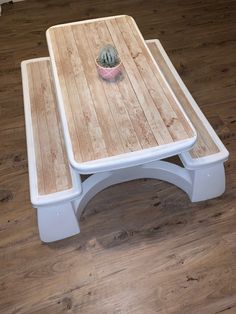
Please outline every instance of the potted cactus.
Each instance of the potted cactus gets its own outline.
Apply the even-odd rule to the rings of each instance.
[[[115,47],[111,45],[107,45],[103,47],[102,47],[96,60],[96,63],[99,75],[104,79],[110,81],[115,81],[117,78],[121,73],[121,61],[118,55],[118,53]]]

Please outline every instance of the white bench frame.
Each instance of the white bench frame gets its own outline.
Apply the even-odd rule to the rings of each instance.
[[[205,157],[196,158],[192,158],[188,151],[181,153],[179,156],[184,166],[188,170],[193,186],[190,198],[192,202],[202,201],[216,197],[222,194],[225,190],[225,177],[224,162],[228,159],[229,153],[222,142],[197,104],[188,90],[169,58],[159,40],[155,39],[153,40],[149,40],[146,42],[155,42],[168,66],[172,73],[195,112],[199,118],[205,126],[209,134],[215,143],[219,150],[219,152]]]
[[[33,207],[37,208],[37,215],[40,239],[45,242],[51,242],[56,240],[65,238],[80,232],[79,225],[75,215],[75,212],[72,201],[80,195],[82,191],[80,176],[70,168],[72,183],[72,188],[70,189],[54,193],[43,195],[39,195],[36,162],[35,145],[33,135],[33,130],[31,112],[29,88],[27,70],[27,64],[34,62],[38,62],[50,59],[46,57],[44,58],[38,58],[21,62],[23,89],[25,121],[26,128],[27,150],[28,159],[29,181],[31,202]]]
[[[142,178],[149,178],[162,180],[174,184],[187,193],[192,202],[207,200],[221,195],[225,189],[225,178],[224,163],[227,159],[229,154],[225,147],[194,100],[175,69],[166,53],[158,40],[150,40],[149,42],[155,41],[169,67],[190,103],[199,117],[206,127],[209,133],[219,149],[218,153],[201,158],[193,159],[188,152],[184,152],[179,155],[183,163],[184,167],[160,160],[136,166],[93,174],[81,184],[80,174],[75,171],[71,168],[71,173],[73,185],[72,189],[65,191],[44,196],[38,196],[37,176],[31,116],[28,82],[26,67],[27,63],[43,60],[51,60],[48,58],[42,58],[34,59],[22,62],[22,76],[24,95],[25,115],[29,170],[31,203],[37,208],[39,232],[41,240],[45,242],[50,242],[66,238],[80,232],[79,224],[78,222],[81,215],[88,202],[98,193],[104,189],[115,184]]]

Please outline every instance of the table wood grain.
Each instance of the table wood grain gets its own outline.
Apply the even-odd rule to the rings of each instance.
[[[47,37],[51,59],[55,63],[54,74],[58,79],[60,89],[58,93],[62,100],[75,162],[82,163],[133,152],[139,152],[143,150],[168,144],[175,146],[180,142],[189,140],[193,143],[194,132],[182,111],[174,95],[171,91],[147,47],[133,19],[129,15],[67,24],[51,27],[47,32]],[[95,61],[101,47],[106,44],[111,44],[116,47],[123,64],[122,78],[115,83],[104,81],[98,76]]]
[[[236,84],[235,79],[236,65],[235,60],[236,40],[236,6],[233,0],[217,1],[208,0],[203,2],[192,0],[180,2],[174,1],[105,1],[46,0],[42,1],[24,1],[4,6],[0,20],[1,34],[1,59],[0,136],[1,140],[0,167],[0,214],[1,228],[0,247],[1,283],[0,312],[5,314],[15,312],[32,314],[73,313],[124,313],[128,314],[152,313],[167,314],[211,313],[232,314],[236,312],[236,276],[235,261],[236,243],[235,239],[236,221],[235,201],[236,187]],[[45,29],[61,21],[92,18],[109,11],[113,15],[126,12],[134,16],[145,38],[159,38],[182,78],[205,114],[231,153],[231,158],[226,162],[227,184],[226,193],[221,197],[211,201],[191,203],[185,193],[168,183],[154,180],[139,180],[117,185],[98,194],[88,206],[81,220],[81,235],[48,245],[42,245],[38,237],[36,216],[29,199],[29,192],[21,78],[19,65],[22,59],[49,55],[44,37]]]

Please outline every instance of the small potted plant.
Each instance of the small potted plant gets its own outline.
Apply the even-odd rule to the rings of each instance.
[[[96,60],[96,63],[99,75],[105,80],[111,81],[115,81],[117,78],[121,73],[121,65],[122,67],[121,61],[118,55],[117,49],[113,46],[111,45],[107,45],[103,47],[102,47]]]

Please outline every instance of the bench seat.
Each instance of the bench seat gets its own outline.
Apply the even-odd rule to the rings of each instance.
[[[146,41],[147,45],[159,67],[183,108],[193,124],[197,132],[197,141],[192,149],[188,152],[181,153],[179,157],[180,157],[186,169],[197,169],[227,160],[229,153],[196,103],[183,82],[162,46],[159,40],[155,39]]]
[[[78,234],[78,227],[74,218],[74,211],[71,201],[80,195],[82,191],[80,177],[73,171],[69,165],[66,152],[57,105],[51,73],[50,62],[50,58],[41,58],[24,61],[22,63],[22,74],[24,101],[25,118],[27,141],[28,163],[30,186],[30,193],[32,205],[38,209],[38,221],[47,219],[48,223],[51,220],[41,214],[42,210],[48,209],[49,215],[56,211],[58,217],[62,220],[64,225],[66,221]],[[55,241],[56,237],[56,232],[61,239],[61,231],[56,231],[52,240]],[[54,227],[47,224],[47,228]],[[45,232],[40,233],[45,235]],[[71,219],[69,213],[71,212]]]

